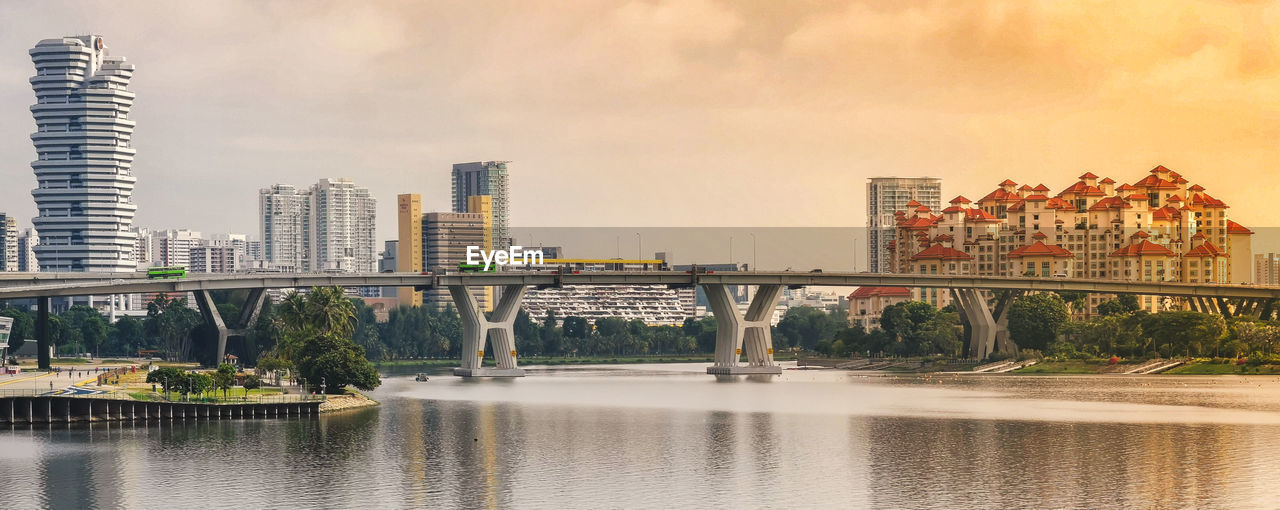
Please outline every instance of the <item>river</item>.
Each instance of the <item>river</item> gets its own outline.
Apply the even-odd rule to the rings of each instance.
[[[719,378],[706,375],[700,363],[535,369],[517,380],[465,380],[442,374],[418,384],[409,373],[390,374],[372,395],[382,406],[315,418],[20,427],[0,430],[0,499],[7,508],[521,508],[665,508],[718,506],[743,508],[1166,507],[1273,506],[1280,493],[1280,378],[1225,376],[1122,376],[890,375],[821,370],[786,370],[782,376]]]

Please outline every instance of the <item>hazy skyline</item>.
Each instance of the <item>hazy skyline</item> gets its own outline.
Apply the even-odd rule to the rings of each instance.
[[[29,226],[34,214],[29,77],[35,72],[26,50],[42,39],[96,32],[138,68],[133,78],[138,226],[256,234],[257,190],[278,182],[307,186],[324,177],[351,177],[378,197],[379,240],[395,236],[395,194],[421,193],[425,210],[449,210],[450,164],[478,160],[511,160],[513,226],[864,226],[866,177],[930,175],[944,179],[944,197],[983,195],[1006,177],[1059,190],[1086,171],[1133,183],[1158,163],[1171,167],[1232,206],[1232,218],[1250,227],[1272,227],[1280,122],[1280,70],[1274,29],[1280,11],[1256,2],[1128,2],[1121,4],[1002,2],[729,2],[691,1],[548,4],[505,2],[0,3],[0,157],[4,160],[0,207]]]

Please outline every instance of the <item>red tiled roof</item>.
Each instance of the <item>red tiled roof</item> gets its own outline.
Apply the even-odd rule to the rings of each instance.
[[[1197,192],[1201,191],[1203,191],[1206,189],[1202,186],[1197,184],[1187,188],[1191,191],[1195,191]]]
[[[1082,180],[1089,179],[1096,179],[1097,177],[1096,175],[1091,172],[1086,172],[1086,173],[1078,177]]]
[[[1028,185],[1024,184],[1018,188],[1017,187],[1018,191],[1031,190],[1035,189],[1033,188]]]
[[[1169,221],[1179,219],[1181,216],[1177,209],[1171,206],[1164,206],[1166,207],[1159,208],[1152,211],[1152,219],[1160,221]]]
[[[1034,191],[1048,192],[1051,189],[1049,188],[1043,184],[1040,184],[1033,188]]]
[[[946,213],[956,213],[964,211],[964,208],[957,206],[953,205],[942,210],[941,212]]]
[[[1047,201],[1048,197],[1043,194],[1033,194],[1035,195],[1030,195],[1025,198],[1028,201]]]
[[[910,208],[913,207],[921,206],[922,204],[913,199],[906,203],[906,207]]]
[[[1225,203],[1205,193],[1201,192],[1192,196],[1191,203],[1193,205],[1202,206],[1206,208],[1228,208]]]
[[[1137,182],[1133,185],[1140,188],[1157,189],[1176,189],[1178,188],[1176,184],[1170,181],[1162,179],[1155,175],[1150,175]]]
[[[962,203],[970,203],[971,201],[965,197],[961,195],[956,197],[952,199],[949,203],[953,204]]]
[[[1101,180],[1100,183],[1107,184],[1114,184],[1116,181],[1108,177]]]
[[[860,287],[847,297],[851,300],[857,298],[866,298],[878,296],[885,297],[910,297],[910,289],[903,287]]]
[[[1069,258],[1074,256],[1070,251],[1057,245],[1048,245],[1043,242],[1038,240],[1033,244],[1017,248],[1011,251],[1007,255],[1008,258],[1016,258],[1042,256],[1048,256],[1065,258]]]
[[[1144,239],[1144,240],[1133,243],[1128,246],[1121,248],[1110,254],[1111,257],[1164,256],[1175,256],[1175,253],[1160,245]]]
[[[1123,184],[1117,188],[1117,191],[1124,191],[1135,190],[1134,186],[1127,184]]]
[[[1166,172],[1170,172],[1172,171],[1162,165],[1158,165],[1151,170],[1150,169],[1150,173],[1154,174],[1157,173]]]
[[[1254,232],[1238,223],[1231,220],[1227,220],[1227,234],[1237,234],[1252,235]]]
[[[1194,247],[1187,252],[1186,256],[1191,257],[1215,257],[1226,256],[1226,252],[1222,250],[1208,240],[1203,243]]]
[[[952,235],[946,234],[940,234],[934,238],[934,242],[949,241],[955,240]]]
[[[975,208],[965,209],[965,220],[968,222],[1000,222],[1001,220],[988,212]]]
[[[961,251],[938,244],[935,244],[911,257],[911,261],[922,260],[972,260],[973,257]]]
[[[1150,197],[1148,195],[1141,193],[1134,193],[1126,197],[1126,200],[1150,200]]]
[[[1088,209],[1090,211],[1098,211],[1112,209],[1132,208],[1133,207],[1119,197],[1111,196],[1113,197],[1107,197],[1100,200]]]
[[[1006,180],[1000,183],[999,186],[1013,186],[1017,184],[1014,181],[1007,179]]]
[[[921,205],[914,210],[917,212],[929,212],[930,210],[927,206]]]
[[[1035,239],[1043,239],[1047,238],[1047,235],[1042,232],[1038,231],[1031,236]]]
[[[1016,201],[1021,199],[1014,193],[1008,192],[1001,188],[998,188],[979,200],[979,203],[991,201],[1004,202]]]
[[[1166,199],[1166,202],[1173,203],[1180,202],[1183,200],[1177,195],[1173,195]]]

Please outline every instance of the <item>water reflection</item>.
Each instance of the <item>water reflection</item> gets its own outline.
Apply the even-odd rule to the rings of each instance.
[[[845,373],[769,375],[769,384],[719,383],[704,374],[648,367],[640,371],[588,369],[505,382],[392,379],[374,394],[383,406],[319,418],[39,426],[0,431],[0,499],[12,508],[185,507],[204,501],[241,507],[482,508],[536,507],[637,508],[701,507],[713,502],[752,507],[878,507],[889,508],[1138,506],[1143,507],[1268,506],[1280,493],[1280,457],[1274,408],[1280,385],[1262,380],[1200,379],[1195,385],[1147,387],[1132,379],[1082,378],[857,378]],[[1148,417],[1193,415],[1199,421],[1188,425]]]

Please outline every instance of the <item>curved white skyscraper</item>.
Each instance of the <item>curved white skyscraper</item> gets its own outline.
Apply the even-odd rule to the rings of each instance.
[[[91,35],[42,40],[29,52],[37,72],[30,80],[38,100],[31,108],[38,130],[31,135],[38,157],[31,163],[39,185],[32,193],[39,211],[33,222],[42,240],[35,248],[41,271],[87,271],[96,272],[135,271],[135,235],[130,231],[137,206],[130,201],[135,181],[130,169],[135,151],[130,145],[134,122],[127,119],[135,95],[127,89],[134,68],[123,57],[109,56],[101,36]]]

